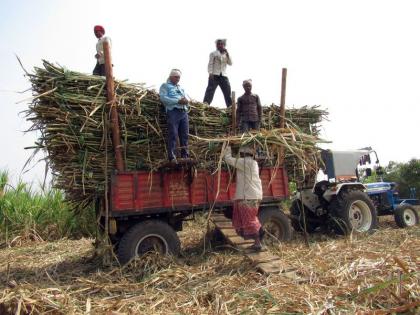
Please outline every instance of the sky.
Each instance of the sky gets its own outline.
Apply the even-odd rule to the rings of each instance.
[[[323,138],[332,142],[326,147],[336,150],[351,150],[371,146],[378,151],[381,164],[386,165],[390,160],[403,162],[413,158],[420,158],[420,91],[418,87],[420,76],[420,21],[418,17],[420,1],[359,0],[343,1],[286,0],[232,1],[170,1],[156,0],[152,1],[40,0],[34,1],[0,0],[0,126],[1,140],[0,169],[7,169],[13,177],[35,182],[42,181],[45,165],[42,161],[24,174],[22,169],[32,152],[24,149],[36,141],[37,133],[23,133],[31,126],[22,112],[26,110],[32,92],[18,93],[29,89],[30,85],[14,55],[19,56],[28,71],[42,64],[42,58],[76,71],[91,73],[96,63],[94,56],[96,40],[93,33],[93,25],[102,24],[113,41],[114,75],[119,79],[145,83],[156,89],[167,78],[170,68],[179,68],[184,72],[180,82],[191,98],[202,101],[207,83],[207,62],[216,38],[227,38],[227,48],[233,60],[233,65],[227,71],[233,89],[239,95],[243,93],[242,81],[249,78],[253,79],[253,92],[259,95],[263,104],[279,103],[282,67],[288,68],[286,106],[320,105],[329,111],[329,121],[323,124]],[[225,107],[222,94],[219,88],[212,106]]]

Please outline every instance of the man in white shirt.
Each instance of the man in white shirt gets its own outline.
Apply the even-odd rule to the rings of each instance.
[[[97,59],[97,63],[93,71],[93,75],[105,76],[105,59],[104,55],[103,42],[106,41],[109,43],[111,49],[111,39],[107,36],[105,36],[105,30],[103,26],[97,25],[95,26],[94,27],[94,32],[95,36],[99,39],[96,45],[96,49],[97,53],[96,52],[95,58]]]
[[[226,69],[227,65],[232,65],[232,60],[226,48],[226,39],[216,39],[216,50],[210,54],[208,66],[208,71],[209,75],[208,84],[205,94],[203,103],[204,102],[210,105],[213,99],[216,90],[219,85],[224,96],[226,106],[228,107],[232,105],[231,92],[231,88],[229,80],[226,74]]]
[[[233,212],[232,223],[237,233],[245,239],[252,239],[256,242],[249,248],[258,251],[263,250],[261,239],[261,225],[258,218],[259,205],[263,197],[261,180],[259,176],[259,170],[258,163],[254,160],[255,150],[250,147],[242,147],[239,152],[241,156],[237,158],[232,157],[231,148],[227,147],[224,157],[226,163],[236,168],[236,187]]]

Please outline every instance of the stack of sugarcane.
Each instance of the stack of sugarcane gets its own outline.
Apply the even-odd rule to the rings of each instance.
[[[91,203],[97,194],[103,193],[106,180],[114,168],[115,163],[109,121],[109,105],[106,98],[105,78],[73,72],[44,61],[44,68],[35,68],[35,72],[28,75],[32,85],[34,97],[27,112],[27,119],[33,122],[32,130],[38,130],[40,135],[35,148],[44,150],[55,178],[55,186],[64,190],[69,201],[81,208]],[[316,107],[306,107],[286,110],[286,129],[275,129],[279,124],[279,106],[264,107],[264,117],[261,132],[231,136],[231,111],[208,106],[198,102],[192,102],[189,113],[190,121],[190,154],[198,163],[199,168],[214,170],[221,165],[220,160],[222,149],[227,142],[236,145],[254,143],[264,147],[268,158],[267,163],[278,164],[280,148],[285,151],[290,180],[302,180],[303,171],[315,171],[317,162],[318,124],[326,117],[327,112]],[[167,161],[165,112],[156,92],[145,88],[140,84],[130,84],[123,81],[115,81],[116,99],[120,123],[123,156],[127,170],[156,170]]]

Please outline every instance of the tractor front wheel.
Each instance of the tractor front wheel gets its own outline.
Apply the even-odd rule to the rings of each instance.
[[[403,228],[413,226],[418,224],[419,222],[419,218],[418,214],[416,210],[413,206],[405,204],[397,206],[397,207],[394,212],[394,216],[396,224],[401,228]]]

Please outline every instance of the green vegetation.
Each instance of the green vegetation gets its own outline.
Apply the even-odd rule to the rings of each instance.
[[[372,170],[372,172],[371,176],[362,177],[362,180],[361,180],[364,184],[380,182],[381,180],[381,176],[377,174],[378,173],[374,170]]]
[[[64,195],[60,190],[52,189],[42,190],[41,188],[37,189],[33,189],[32,185],[20,181],[14,186],[10,185],[8,173],[4,171],[0,171],[0,240],[7,242],[18,236],[22,239],[37,239],[50,240],[59,239],[65,237],[76,238],[91,235],[95,232],[95,217],[93,209],[88,209],[80,214],[75,215],[69,205],[64,202]]]
[[[398,163],[391,161],[388,165],[385,170],[384,181],[395,182],[398,184],[398,190],[401,197],[410,197],[410,188],[416,188],[417,197],[419,197],[420,191],[420,159],[412,159],[405,163]]]

